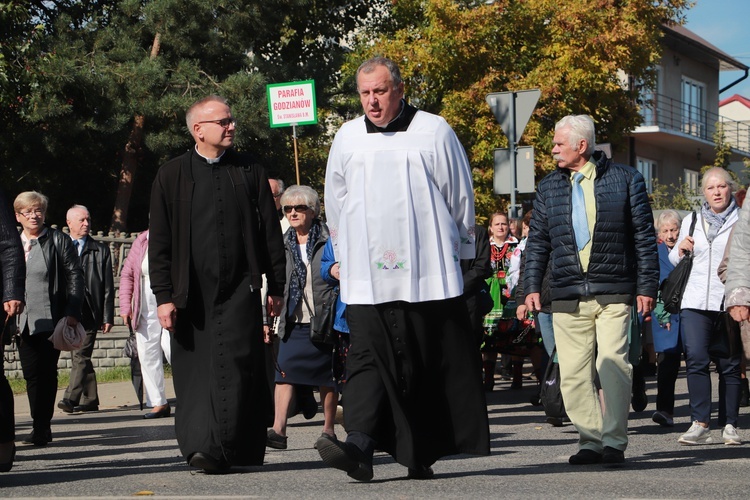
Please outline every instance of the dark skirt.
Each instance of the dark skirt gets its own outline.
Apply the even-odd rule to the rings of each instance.
[[[277,372],[274,380],[278,383],[330,387],[336,386],[332,371],[333,357],[333,346],[313,344],[310,340],[310,329],[309,324],[296,324],[286,339],[279,344],[278,366],[282,373]]]

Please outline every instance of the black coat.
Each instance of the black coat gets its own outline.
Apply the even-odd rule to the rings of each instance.
[[[114,304],[115,292],[111,254],[108,246],[95,240],[89,236],[86,240],[80,256],[81,266],[83,270],[85,286],[85,299],[82,314],[83,319],[82,323],[85,331],[95,331],[100,329],[103,324],[114,324]]]
[[[158,171],[152,187],[150,217],[149,266],[152,289],[159,305],[171,302],[178,308],[186,308],[189,285],[190,249],[190,223],[194,183],[191,171],[191,164],[194,148],[184,154],[165,163]],[[227,150],[221,161],[234,166],[235,194],[243,220],[242,231],[251,280],[251,288],[260,290],[262,283],[262,274],[266,274],[269,295],[283,296],[285,264],[282,235],[275,205],[265,169],[254,161],[252,156]]]
[[[548,259],[552,259],[550,283],[552,300],[573,300],[586,296],[618,295],[623,297],[622,302],[632,302],[636,294],[656,298],[659,279],[659,268],[653,219],[643,176],[634,168],[612,162],[598,150],[591,159],[596,165],[595,191],[596,207],[596,220],[592,236],[591,254],[587,274],[582,273],[572,225],[571,182],[569,169],[556,169],[539,183],[534,204],[534,215],[531,220],[524,277],[524,291],[526,295],[541,292]]]
[[[25,297],[25,277],[26,279],[24,252],[18,231],[12,213],[7,207],[9,206],[3,192],[0,190],[0,271],[2,279],[2,303],[13,300],[24,301]],[[0,322],[4,323],[7,316],[3,307],[0,311]],[[9,338],[3,338],[4,341],[9,342]]]
[[[54,228],[47,228],[46,232],[37,239],[46,263],[49,275],[49,290],[52,318],[55,325],[63,316],[73,316],[80,322],[82,318],[81,314],[84,295],[84,283],[83,274],[79,259],[72,241],[67,235]]]

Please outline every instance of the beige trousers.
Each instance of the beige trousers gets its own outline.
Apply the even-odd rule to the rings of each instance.
[[[600,305],[594,298],[586,298],[581,300],[576,311],[572,313],[553,313],[553,321],[561,378],[561,390],[567,414],[579,433],[579,448],[601,452],[605,446],[624,451],[628,444],[627,429],[632,387],[632,366],[628,361],[629,348],[628,333],[630,326],[631,305],[625,304]],[[603,391],[605,414],[603,414],[594,381],[597,374]]]

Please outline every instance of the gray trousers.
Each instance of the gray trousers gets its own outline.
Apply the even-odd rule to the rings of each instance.
[[[96,338],[97,331],[87,331],[82,348],[72,352],[71,360],[72,364],[69,384],[64,393],[64,398],[68,399],[77,405],[99,404],[95,370],[91,361],[91,358]]]

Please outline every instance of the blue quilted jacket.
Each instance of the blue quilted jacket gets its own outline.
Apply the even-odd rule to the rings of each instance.
[[[571,300],[586,296],[629,295],[631,302],[636,294],[656,298],[659,281],[659,265],[652,211],[650,206],[643,176],[634,168],[613,162],[602,152],[596,151],[590,160],[596,164],[595,192],[596,206],[596,221],[592,237],[591,256],[587,274],[582,272],[573,234],[571,212],[571,172],[567,169],[557,169],[545,177],[538,185],[526,251],[527,257],[524,275],[525,294],[540,293],[548,259],[552,259],[550,282],[551,300]]]

